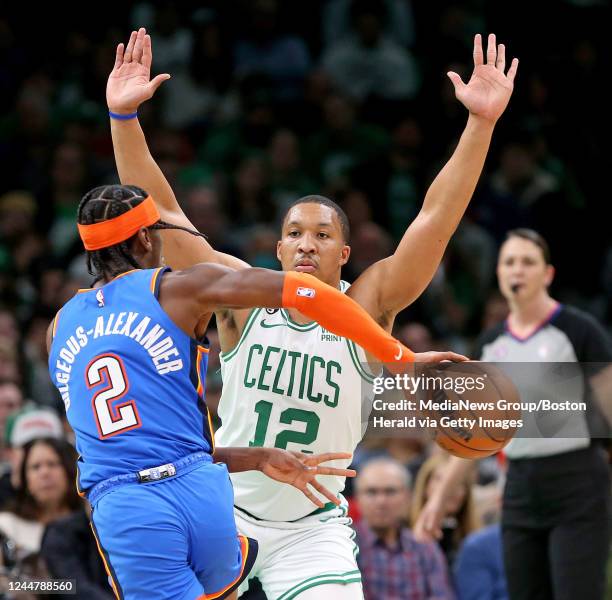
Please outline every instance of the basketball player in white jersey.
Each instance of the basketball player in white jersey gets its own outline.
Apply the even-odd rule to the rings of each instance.
[[[216,434],[221,445],[272,446],[309,453],[353,450],[362,437],[361,404],[372,380],[371,358],[345,339],[333,336],[295,311],[257,309],[253,311],[230,310],[217,314],[222,356],[223,392],[218,412],[225,424]],[[468,122],[454,153],[429,188],[421,210],[392,255],[366,269],[350,288],[341,279],[341,268],[350,259],[349,228],[345,213],[333,202],[320,196],[308,196],[296,202],[286,213],[277,252],[283,269],[310,273],[329,284],[345,291],[390,332],[396,315],[419,296],[432,279],[446,247],[469,202],[482,169],[496,121],[504,111],[512,93],[518,62],[515,58],[506,74],[505,48],[490,34],[485,56],[479,34],[474,40],[474,72],[466,85],[456,73],[449,73],[457,97],[469,111]],[[233,477],[237,526],[244,534],[259,539],[261,551],[252,573],[259,578],[269,600],[332,598],[337,600],[362,598],[361,579],[355,560],[356,551],[345,502],[316,510],[296,492],[250,473]],[[115,154],[121,181],[141,186],[151,193],[164,220],[193,229],[149,151],[136,114],[140,104],[150,98],[169,74],[149,79],[152,56],[150,38],[143,29],[133,33],[127,46],[118,46],[115,66],[108,80],[107,96]],[[202,262],[217,262],[239,269],[249,265],[214,249],[204,240],[182,232],[163,232],[166,262],[177,270]],[[345,481],[339,478],[325,482],[339,496]],[[442,360],[445,353],[424,353],[416,361]]]

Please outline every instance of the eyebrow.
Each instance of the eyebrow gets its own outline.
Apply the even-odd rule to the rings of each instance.
[[[317,224],[318,227],[333,226],[333,221],[328,221],[330,222],[321,222]],[[286,226],[293,226],[302,225],[302,223],[298,221],[289,221]]]

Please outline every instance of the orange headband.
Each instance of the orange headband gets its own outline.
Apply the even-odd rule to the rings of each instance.
[[[112,219],[89,225],[77,224],[80,236],[86,250],[91,251],[109,247],[129,239],[142,227],[148,227],[160,220],[160,216],[152,197],[148,196],[139,205]]]

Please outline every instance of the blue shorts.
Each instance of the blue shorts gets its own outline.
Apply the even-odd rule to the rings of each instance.
[[[126,483],[113,487],[95,500],[92,513],[92,527],[111,578],[116,595],[121,599],[194,600],[206,594],[206,599],[223,599],[236,589],[252,568],[257,552],[257,543],[237,534],[233,511],[233,489],[225,464],[203,462],[169,478],[149,483]]]

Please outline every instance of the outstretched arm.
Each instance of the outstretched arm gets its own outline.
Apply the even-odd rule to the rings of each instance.
[[[476,35],[474,43],[474,70],[468,83],[464,84],[457,73],[448,72],[457,97],[469,111],[467,124],[453,155],[434,180],[427,192],[421,211],[407,230],[394,254],[369,268],[358,280],[353,295],[372,294],[366,290],[377,290],[376,297],[369,302],[370,313],[379,318],[392,317],[416,299],[429,284],[439,265],[447,245],[469,203],[482,170],[495,124],[506,108],[513,90],[513,83],[519,62],[515,58],[505,75],[505,46],[496,44],[495,34],[490,34],[485,63],[480,35]]]
[[[175,273],[173,277],[167,278],[167,286],[178,286],[164,298],[165,288],[163,280],[160,296],[164,308],[178,324],[187,317],[185,307],[191,306],[190,324],[197,323],[203,315],[223,309],[251,308],[256,306],[295,308],[334,334],[351,339],[379,360],[400,372],[404,372],[405,362],[438,362],[444,360],[463,361],[466,357],[450,352],[414,354],[376,323],[363,308],[345,294],[308,274],[292,272],[280,272],[256,268],[237,271],[212,264],[199,264],[188,270]],[[189,330],[189,324],[184,329]]]
[[[168,181],[150,153],[144,134],[137,118],[125,120],[111,118],[110,122],[116,163],[121,183],[140,186],[152,196],[164,221],[189,228],[195,229],[182,210]],[[135,113],[143,102],[151,98],[162,83],[170,78],[170,74],[160,74],[151,80],[152,49],[150,37],[142,27],[138,32],[133,31],[126,48],[122,42],[117,48],[115,63],[108,80],[106,94],[109,111],[116,114],[127,115]],[[182,232],[172,232],[165,246],[165,258],[174,269],[181,269],[200,262],[215,262],[235,268],[248,266],[237,258],[215,251],[204,238],[198,238]]]

